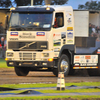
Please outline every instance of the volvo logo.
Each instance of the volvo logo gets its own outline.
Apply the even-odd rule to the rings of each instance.
[[[28,48],[29,46],[37,42],[33,42],[29,43],[26,43],[26,45],[18,49],[22,49],[26,47]]]
[[[28,48],[30,46],[27,42],[25,46],[26,47]]]

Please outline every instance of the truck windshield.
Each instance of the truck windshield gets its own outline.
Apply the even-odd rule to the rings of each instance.
[[[52,15],[54,14],[50,13],[45,12],[47,13],[23,13],[15,12],[14,14],[14,11],[11,15],[11,16],[9,24],[9,29],[7,30],[12,31],[50,31],[52,22]]]

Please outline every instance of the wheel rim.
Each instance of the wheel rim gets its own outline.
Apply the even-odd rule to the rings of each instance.
[[[65,73],[68,69],[68,63],[64,58],[61,62],[61,71]]]

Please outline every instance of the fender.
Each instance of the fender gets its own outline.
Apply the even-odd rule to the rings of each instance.
[[[75,50],[75,45],[64,45],[61,49],[59,54],[59,58],[64,50],[68,50],[72,52],[76,51]]]
[[[64,45],[61,49],[59,55],[59,59],[61,57],[62,53],[67,54],[71,55],[70,56],[71,62],[72,65],[73,63],[73,56],[75,49],[75,45]]]

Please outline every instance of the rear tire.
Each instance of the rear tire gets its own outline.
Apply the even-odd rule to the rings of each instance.
[[[70,67],[69,74],[67,75],[74,75],[75,71],[72,66],[71,64]]]
[[[21,76],[27,76],[29,72],[29,69],[25,67],[15,67],[15,71],[16,75]]]
[[[67,55],[63,54],[60,58],[58,62],[58,71],[60,72],[64,72],[64,76],[66,77],[69,73],[70,67],[69,59]]]
[[[91,76],[100,76],[100,69],[88,69],[90,70],[86,70],[88,71],[88,75]]]

